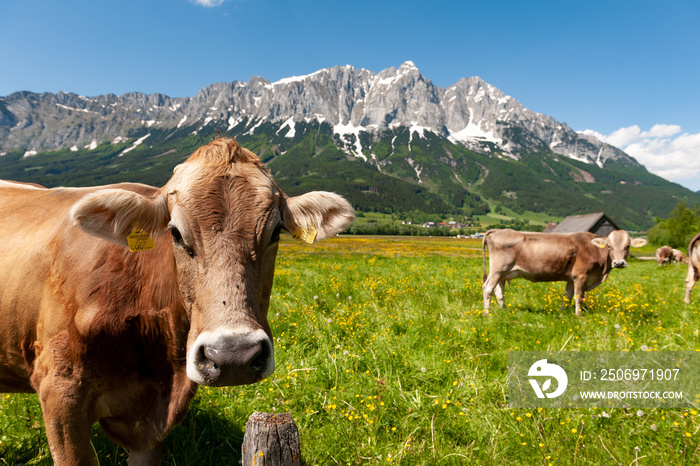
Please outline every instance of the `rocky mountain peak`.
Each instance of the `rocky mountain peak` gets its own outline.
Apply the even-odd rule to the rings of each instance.
[[[262,77],[251,77],[248,82],[214,83],[204,88],[192,98],[171,98],[165,95],[135,93],[86,97],[70,93],[42,94],[23,92],[0,98],[0,152],[20,148],[37,151],[77,146],[83,147],[93,142],[127,137],[134,132],[149,128],[198,130],[209,124],[228,129],[246,119],[249,131],[266,122],[289,127],[291,135],[296,122],[317,120],[328,123],[346,144],[345,149],[350,155],[366,158],[359,136],[363,132],[373,135],[404,126],[421,136],[428,131],[477,151],[503,154],[517,159],[520,153],[546,150],[602,166],[608,158],[632,160],[622,152],[591,137],[580,135],[548,116],[529,111],[519,102],[478,77],[463,78],[447,89],[436,86],[423,76],[413,61],[406,61],[397,68],[391,67],[376,73],[348,65],[322,69],[308,75],[285,78],[273,83]]]

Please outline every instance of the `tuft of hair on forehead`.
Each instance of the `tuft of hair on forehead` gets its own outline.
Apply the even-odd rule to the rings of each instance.
[[[175,167],[173,176],[162,190],[169,194],[177,194],[176,201],[186,208],[191,214],[198,218],[198,222],[209,229],[225,221],[232,212],[234,217],[242,215],[238,210],[255,208],[259,205],[271,202],[277,188],[269,173],[258,156],[251,151],[240,146],[236,140],[231,138],[218,138],[199,148],[183,163]]]
[[[240,146],[236,140],[232,138],[217,138],[208,144],[197,149],[189,158],[186,162],[195,162],[202,163],[209,166],[228,166],[235,163],[252,163],[264,169],[263,165],[260,159],[256,154],[249,150]]]

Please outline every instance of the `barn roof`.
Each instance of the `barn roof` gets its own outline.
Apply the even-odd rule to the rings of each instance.
[[[615,229],[619,228],[606,216],[604,212],[600,212],[598,213],[569,216],[563,219],[556,228],[553,229],[552,232],[561,233],[567,233],[585,231],[590,231],[604,219]]]

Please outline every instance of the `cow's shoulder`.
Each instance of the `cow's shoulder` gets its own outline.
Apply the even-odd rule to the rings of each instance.
[[[607,262],[609,254],[609,248],[597,245],[594,241],[598,238],[604,239],[604,237],[588,232],[578,232],[573,234],[572,235],[572,239],[576,246],[577,252],[577,262],[580,267],[588,268],[597,267],[603,267]]]

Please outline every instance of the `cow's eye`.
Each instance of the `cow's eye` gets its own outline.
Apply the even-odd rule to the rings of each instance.
[[[175,226],[171,226],[170,231],[175,245],[184,249],[191,258],[195,256],[194,250],[190,247],[186,245],[183,238],[181,233]]]
[[[171,227],[170,229],[174,244],[181,245],[183,244],[183,239],[181,234],[179,230],[175,227]]]

